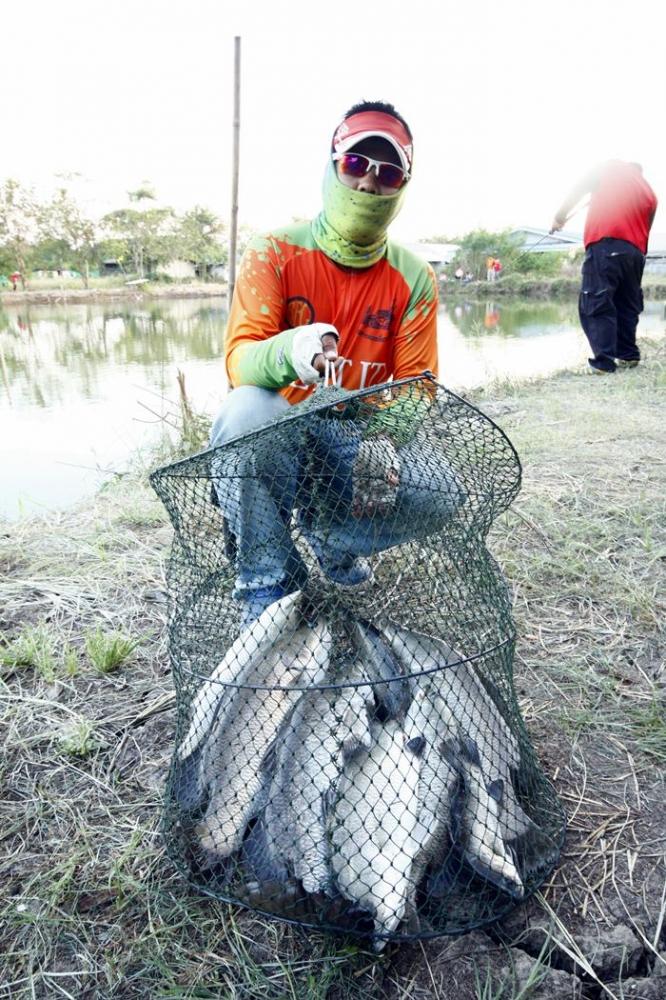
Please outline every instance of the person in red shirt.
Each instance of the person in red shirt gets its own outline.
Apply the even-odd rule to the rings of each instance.
[[[387,238],[388,227],[399,211],[411,181],[413,146],[410,129],[392,105],[384,102],[363,102],[348,110],[334,131],[324,179],[322,212],[312,221],[295,223],[253,239],[242,260],[224,339],[226,364],[232,390],[224,400],[211,434],[213,484],[236,559],[235,599],[241,604],[241,625],[248,626],[270,603],[304,585],[308,572],[291,534],[292,511],[297,508],[300,527],[327,578],[342,586],[355,586],[371,578],[369,556],[440,526],[464,499],[448,463],[416,441],[415,434],[432,397],[426,389],[398,393],[391,404],[377,409],[366,428],[355,427],[355,421],[317,420],[308,424],[307,443],[292,445],[285,431],[282,449],[240,460],[219,445],[282,417],[290,406],[306,399],[332,364],[337,386],[353,390],[437,371],[437,284],[431,265]],[[332,472],[332,516],[325,525],[303,500],[304,478],[300,473],[309,455]]]
[[[591,373],[604,374],[615,372],[617,367],[636,367],[641,357],[636,341],[636,330],[643,303],[641,285],[649,234],[657,207],[657,197],[643,175],[642,168],[638,163],[610,160],[595,168],[574,187],[555,214],[550,232],[561,230],[575,206],[585,194],[590,194],[584,234],[586,253],[582,271],[582,282],[579,304],[580,321],[593,353],[589,363]]]

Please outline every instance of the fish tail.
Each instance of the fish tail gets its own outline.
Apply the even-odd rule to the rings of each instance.
[[[550,869],[557,859],[560,852],[560,846],[551,836],[531,821],[529,827],[523,834],[512,841],[512,849],[518,865],[526,877]]]
[[[263,817],[259,817],[253,824],[246,835],[242,846],[243,858],[256,877],[262,882],[271,881],[282,882],[286,880],[288,876],[287,868],[276,855],[269,842]]]

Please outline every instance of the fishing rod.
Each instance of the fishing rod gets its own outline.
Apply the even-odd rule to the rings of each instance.
[[[507,267],[502,269],[502,272],[498,276],[500,279],[507,269],[515,268],[516,263],[521,259],[534,251],[535,248],[546,239],[553,234],[554,230],[551,229],[541,237],[533,244],[515,257],[510,259]],[[576,214],[589,206],[589,199],[583,204],[573,209],[566,218],[563,223],[561,228],[563,228]]]

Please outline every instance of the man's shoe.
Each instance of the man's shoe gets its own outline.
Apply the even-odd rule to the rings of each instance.
[[[305,532],[305,537],[316,557],[322,571],[329,580],[339,586],[348,587],[354,587],[373,580],[373,572],[370,562],[362,557],[357,557],[347,554],[336,560],[327,552],[319,539],[313,534]]]
[[[587,372],[588,375],[592,375],[603,376],[616,373],[614,370],[609,370],[601,369],[594,367],[588,365]]]
[[[249,627],[271,604],[293,592],[293,588],[288,588],[284,583],[271,586],[263,587],[249,591],[240,599],[241,611],[241,618],[240,623],[243,630]]]
[[[639,359],[632,359],[628,360],[624,359],[616,359],[616,363],[619,368],[628,369],[637,367],[639,363]]]

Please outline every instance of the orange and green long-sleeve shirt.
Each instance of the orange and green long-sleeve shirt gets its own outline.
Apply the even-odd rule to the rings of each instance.
[[[331,323],[339,333],[338,353],[345,361],[337,381],[343,388],[358,389],[429,372],[437,375],[436,315],[438,302],[436,281],[431,267],[411,252],[389,241],[386,254],[379,262],[367,268],[349,268],[336,265],[315,245],[309,222],[291,225],[280,231],[254,240],[243,257],[233,298],[225,340],[226,365],[231,386],[251,384],[279,390],[291,404],[303,400],[313,387],[300,382],[290,361],[290,333],[299,327],[316,322]]]

